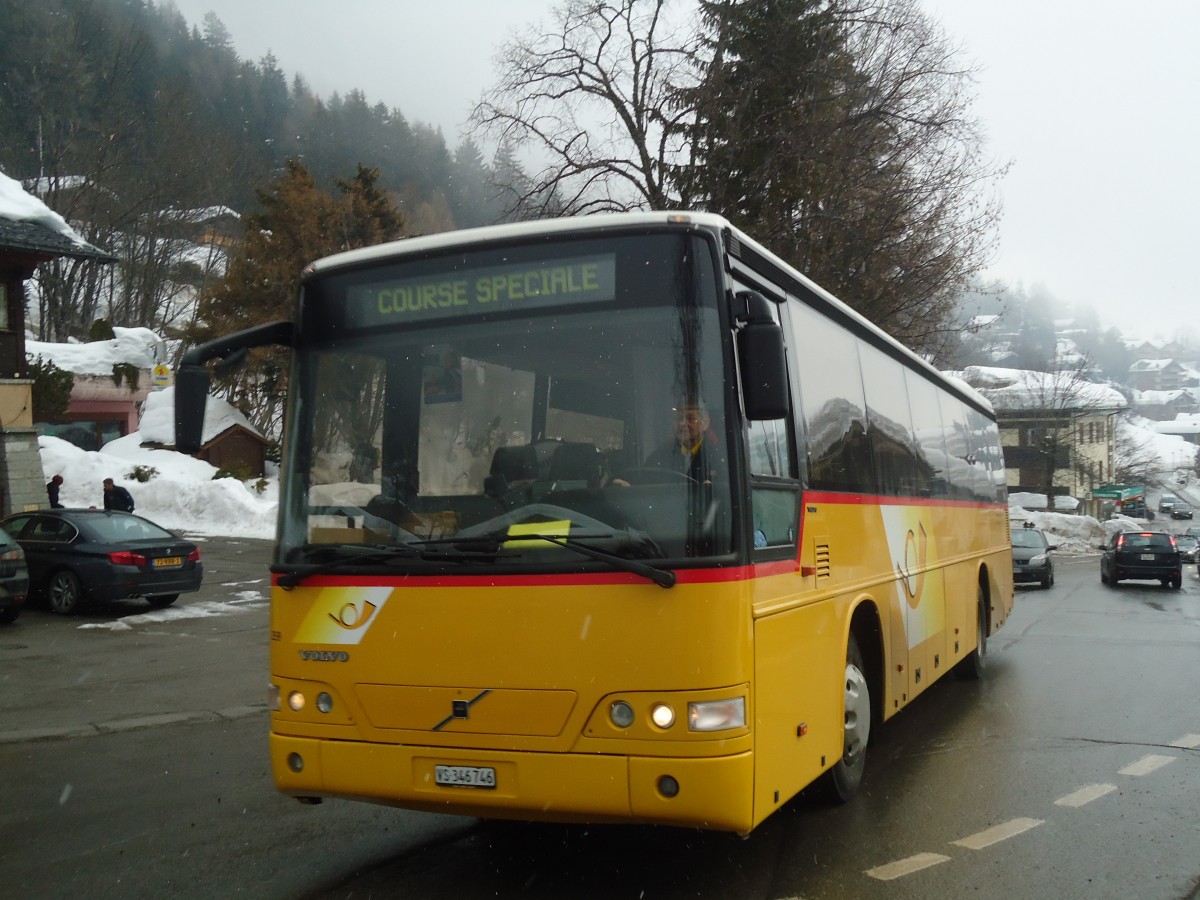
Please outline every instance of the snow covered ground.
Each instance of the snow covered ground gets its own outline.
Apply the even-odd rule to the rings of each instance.
[[[175,452],[142,448],[140,432],[110,442],[99,451],[84,451],[61,439],[45,436],[38,439],[47,482],[56,473],[64,477],[59,500],[67,507],[103,507],[102,481],[109,476],[128,489],[135,500],[135,511],[169,529],[195,535],[214,535],[273,539],[278,493],[277,477],[268,477],[260,494],[254,481],[244,483],[232,478],[212,479],[217,470],[212,465]],[[131,475],[138,467],[155,473],[144,483]]]

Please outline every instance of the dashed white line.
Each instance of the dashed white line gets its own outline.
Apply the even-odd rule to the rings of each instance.
[[[1042,824],[1045,820],[1026,818],[1016,818],[962,839],[951,842],[952,844],[974,850],[982,849],[1020,834]]]
[[[1023,833],[1043,824],[1045,820],[1019,817],[950,843],[972,850],[980,850]],[[948,861],[951,857],[934,853],[921,853],[866,870],[864,874],[877,880],[890,881]],[[1117,790],[1117,785],[1102,783],[1084,786],[1054,801],[1057,806],[1078,808]],[[1119,770],[1119,774],[1138,777],[1150,774],[1174,761],[1174,757],[1149,754]],[[1200,749],[1200,734],[1187,734],[1168,744],[1181,749]]]
[[[1140,777],[1151,773],[1174,761],[1174,757],[1150,754],[1119,770],[1118,774]]]
[[[867,870],[866,875],[877,880],[888,881],[910,874],[943,862],[949,861],[950,857],[944,855],[932,853],[921,853],[903,859]]]
[[[1116,785],[1110,784],[1093,784],[1081,788],[1055,801],[1055,805],[1075,808],[1080,807],[1116,790]]]

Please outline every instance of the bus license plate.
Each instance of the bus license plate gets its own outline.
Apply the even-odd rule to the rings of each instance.
[[[182,558],[177,556],[173,557],[163,557],[154,559],[153,563],[154,567],[179,567],[182,563]]]
[[[447,786],[455,786],[492,789],[496,788],[496,779],[494,767],[478,767],[435,765],[435,780],[437,784]]]

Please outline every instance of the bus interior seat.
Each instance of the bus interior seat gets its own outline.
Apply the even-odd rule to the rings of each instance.
[[[413,512],[406,504],[396,498],[385,498],[381,493],[369,499],[364,511],[369,515],[401,527],[407,527],[413,521]]]
[[[563,442],[555,451],[550,463],[548,478],[552,483],[552,490],[569,488],[596,487],[600,484],[603,473],[603,456],[594,444],[583,442]]]
[[[484,482],[484,493],[492,497],[500,497],[507,493],[512,487],[535,480],[538,476],[538,459],[535,447],[530,444],[498,447],[494,452],[489,473]]]
[[[550,477],[549,472],[555,454],[563,442],[557,439],[542,439],[537,441],[532,445],[536,456],[536,480],[547,481]]]

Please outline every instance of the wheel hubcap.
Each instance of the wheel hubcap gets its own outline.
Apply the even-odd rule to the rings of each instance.
[[[844,759],[846,763],[852,765],[864,753],[869,736],[871,716],[868,686],[864,675],[855,665],[847,664],[845,674],[845,718]]]

